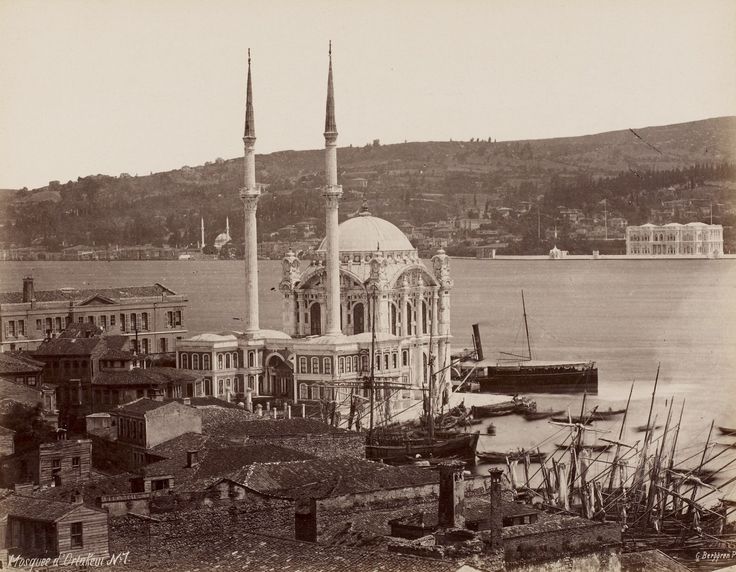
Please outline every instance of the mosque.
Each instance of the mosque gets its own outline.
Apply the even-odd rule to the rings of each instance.
[[[450,337],[450,291],[452,287],[448,256],[441,250],[434,256],[429,270],[404,234],[394,224],[372,215],[366,210],[338,225],[338,215],[342,189],[337,180],[337,133],[333,84],[332,55],[330,48],[324,141],[325,149],[326,184],[321,193],[325,203],[326,235],[310,265],[304,267],[291,251],[282,260],[282,274],[278,289],[282,297],[282,324],[280,330],[261,328],[259,319],[257,240],[257,208],[261,189],[255,178],[255,132],[250,55],[248,65],[244,142],[245,152],[244,186],[240,190],[245,220],[245,266],[244,297],[246,301],[245,329],[241,332],[230,331],[206,333],[177,341],[177,364],[181,369],[200,370],[200,380],[186,389],[189,397],[212,396],[234,402],[247,402],[256,397],[267,397],[279,402],[295,404],[326,400],[335,401],[341,410],[349,407],[351,395],[369,397],[366,380],[374,379],[374,396],[384,411],[400,411],[420,401],[429,385],[431,372],[435,372],[436,396],[449,390]]]

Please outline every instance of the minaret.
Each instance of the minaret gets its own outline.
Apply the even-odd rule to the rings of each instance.
[[[338,135],[335,118],[331,48],[330,41],[329,56],[328,89],[327,94],[325,128],[324,134],[325,140],[325,167],[326,185],[323,192],[326,209],[326,270],[327,274],[326,291],[327,300],[326,307],[326,335],[335,335],[341,333],[340,283],[339,274],[339,243],[338,216],[339,200],[342,195],[342,188],[337,183],[337,159],[336,152]]]
[[[202,250],[205,246],[205,235],[204,220],[202,216],[201,218],[201,242],[200,247]]]
[[[246,310],[246,333],[253,333],[259,330],[258,274],[256,209],[260,191],[256,183],[255,174],[255,163],[254,148],[256,139],[255,134],[252,90],[250,50],[248,50],[248,64],[246,110],[244,136],[244,158],[245,168],[244,187],[240,189],[240,197],[244,204],[245,225],[244,238],[245,284]],[[229,219],[228,221],[228,236],[229,234]]]
[[[230,238],[230,234],[229,221],[229,217],[226,217],[226,228],[225,233],[228,238],[229,240]]]

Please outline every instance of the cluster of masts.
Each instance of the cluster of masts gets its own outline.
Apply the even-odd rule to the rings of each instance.
[[[674,399],[670,399],[662,433],[654,434],[662,427],[653,413],[659,375],[658,367],[646,425],[636,428],[644,433],[643,441],[628,443],[623,440],[633,388],[632,384],[617,439],[598,437],[605,445],[585,446],[586,433],[606,433],[590,426],[590,421],[595,418],[597,407],[585,414],[585,394],[579,418],[568,415],[568,422],[550,421],[553,425],[569,428],[570,432],[563,444],[557,446],[560,452],[548,459],[540,452],[522,451],[518,456],[506,460],[509,479],[514,490],[520,494],[542,497],[544,503],[559,510],[574,511],[589,519],[620,522],[625,540],[661,543],[665,541],[672,547],[694,542],[723,543],[719,537],[728,516],[736,509],[722,505],[710,509],[705,501],[720,490],[705,482],[736,462],[736,457],[712,470],[703,468],[728,452],[728,447],[713,454],[712,423],[703,449],[685,458],[678,453],[678,441],[685,404],[683,399],[677,422],[673,418]],[[524,480],[518,484],[515,470],[518,462],[523,462]],[[541,464],[536,472],[531,472],[529,459],[534,459]],[[735,477],[721,484],[721,489],[735,481]],[[613,450],[612,460],[606,454]]]

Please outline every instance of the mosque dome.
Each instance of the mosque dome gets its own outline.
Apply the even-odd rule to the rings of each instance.
[[[231,241],[231,237],[226,233],[220,233],[215,239],[214,243],[214,247],[219,250],[226,244]]]
[[[343,222],[338,226],[339,238],[339,252],[373,252],[377,250],[386,251],[411,251],[415,250],[404,233],[393,224],[383,219],[375,217],[364,211],[358,216],[349,219]],[[318,250],[326,251],[326,239],[322,240]]]

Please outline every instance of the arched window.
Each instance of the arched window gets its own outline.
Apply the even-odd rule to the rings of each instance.
[[[412,333],[412,308],[411,304],[407,302],[406,309],[406,316],[407,314],[406,322],[407,320],[406,327],[406,331],[407,335],[411,335]]]
[[[345,357],[345,372],[348,373],[352,373],[352,360],[350,356]]]
[[[248,366],[250,367],[254,367],[255,365],[255,352],[253,351],[249,351],[248,356]]]
[[[238,356],[237,352],[232,352],[232,366],[233,368],[237,368],[238,366]]]
[[[141,328],[144,330],[148,330],[148,313],[144,311],[141,315],[141,323],[142,321]]]
[[[376,354],[375,357],[375,369],[380,370],[381,368],[381,356],[380,354]]]
[[[423,379],[425,383],[428,381],[428,360],[427,355],[428,354],[424,353],[422,354],[423,358]]]
[[[345,371],[345,358],[341,355],[338,360],[338,373],[342,375]]]
[[[182,353],[180,358],[181,362],[181,368],[184,369],[188,369],[188,356],[186,353]]]
[[[331,364],[331,358],[327,357],[323,357],[323,372],[326,374],[331,374],[331,369],[332,371]]]
[[[305,357],[300,357],[299,360],[299,372],[302,373],[307,373],[307,358]]]
[[[363,303],[356,303],[353,307],[352,314],[353,312],[353,333],[357,334],[365,332],[364,307]]]
[[[311,305],[309,310],[310,326],[310,335],[321,335],[321,308],[319,303],[317,301]]]
[[[397,309],[395,303],[389,303],[390,333],[397,336]]]
[[[366,354],[363,354],[361,360],[362,364],[362,368],[364,372],[367,372],[369,368],[369,356],[366,352]]]
[[[220,354],[217,354],[217,369],[223,369],[223,356],[220,352]]]
[[[199,370],[199,355],[195,353],[196,354],[192,354],[192,369],[197,370]]]
[[[392,355],[393,368],[396,369],[398,368],[398,356],[397,352],[394,352]]]
[[[308,388],[307,384],[303,383],[302,382],[299,386],[299,399],[304,400],[308,399]]]
[[[353,366],[353,370],[357,373],[359,369],[358,366],[358,356],[356,355],[352,357]]]
[[[202,358],[202,367],[205,371],[210,369],[210,358],[209,354],[204,354]]]
[[[385,354],[384,355],[384,369],[389,369],[389,354],[387,353]]]
[[[225,353],[225,365],[226,369],[230,369],[231,367],[231,356],[228,352],[226,355]]]
[[[425,301],[422,301],[422,333],[427,335],[428,331],[428,314],[427,305]]]
[[[316,386],[317,385],[313,385],[311,386],[310,387],[311,399],[315,400],[319,400],[320,398],[320,387]]]
[[[319,358],[315,357],[311,357],[311,373],[315,374],[319,373]]]

